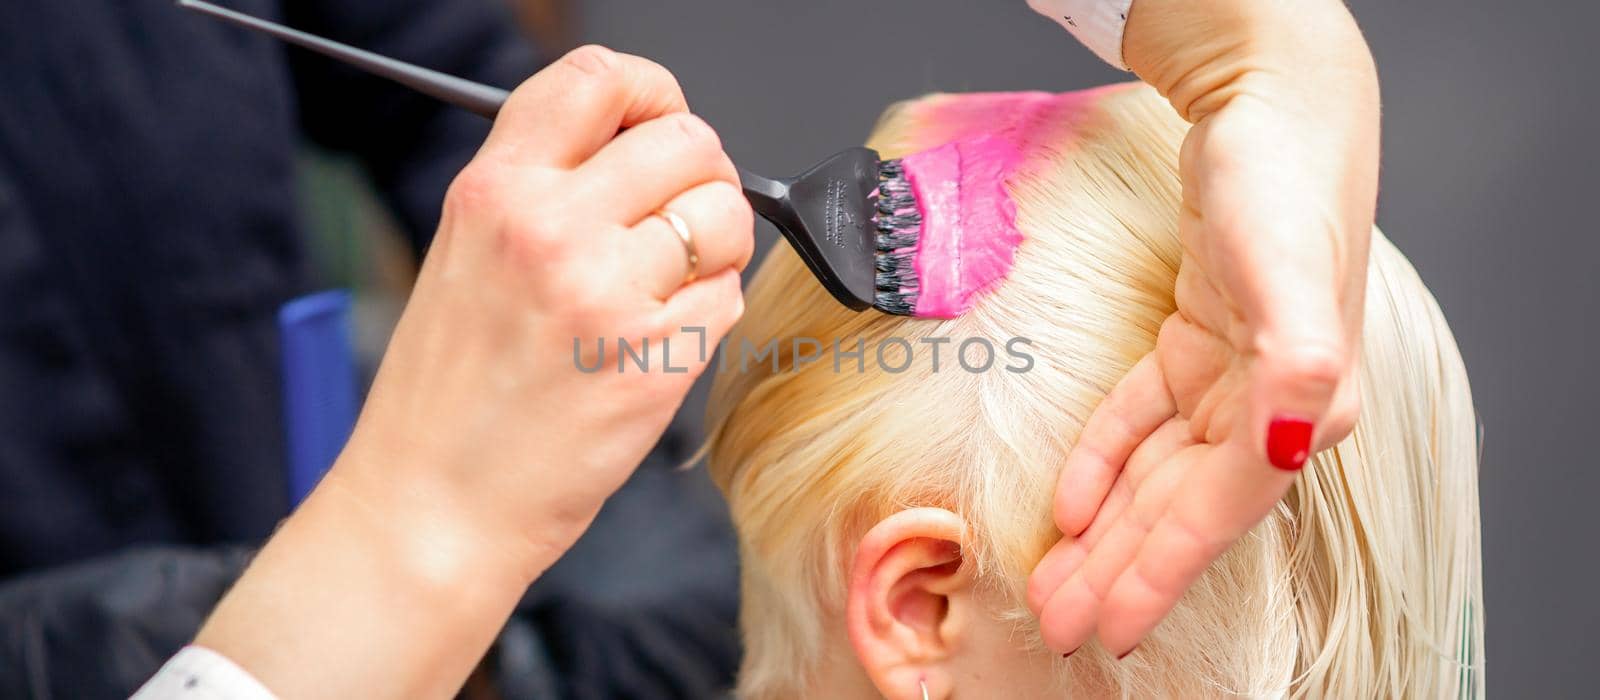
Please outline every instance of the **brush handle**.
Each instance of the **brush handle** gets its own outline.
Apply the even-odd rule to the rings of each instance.
[[[788,205],[789,189],[788,181],[772,179],[751,172],[739,166],[737,169],[743,191],[755,212],[768,219],[777,222],[774,218],[782,215]]]
[[[252,30],[262,32],[306,49],[354,66],[401,84],[421,93],[493,120],[509,96],[507,91],[393,59],[199,0],[178,0],[178,5]],[[788,181],[771,179],[739,168],[738,172],[744,192],[756,212],[774,223],[785,214],[789,189]]]
[[[421,93],[468,110],[492,120],[510,94],[505,90],[467,80],[396,60],[199,0],[178,0],[178,5],[241,26],[268,34],[282,40],[360,68],[374,74],[394,81]]]

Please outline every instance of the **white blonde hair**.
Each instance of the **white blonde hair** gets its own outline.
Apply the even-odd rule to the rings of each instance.
[[[939,321],[851,313],[837,306],[786,245],[772,251],[747,293],[748,310],[726,347],[777,342],[777,364],[734,365],[717,376],[709,409],[711,473],[727,497],[742,543],[744,657],[739,690],[748,698],[801,697],[824,655],[824,641],[842,616],[847,561],[864,530],[894,511],[921,505],[951,509],[970,525],[962,549],[983,584],[1005,595],[1025,653],[1046,654],[1023,600],[1026,576],[1058,536],[1050,515],[1056,472],[1092,409],[1129,367],[1152,348],[1161,322],[1174,311],[1173,291],[1179,262],[1177,152],[1187,127],[1150,88],[1106,90],[1092,105],[1062,119],[1061,138],[1033,144],[1032,164],[1008,183],[1025,239],[1008,279],[961,318]],[[1094,644],[1059,664],[1064,692],[1130,696],[1478,697],[1482,695],[1482,607],[1476,479],[1476,423],[1463,364],[1439,308],[1404,257],[1375,231],[1365,320],[1360,417],[1351,437],[1313,458],[1280,508],[1214,564],[1134,656],[1118,664]],[[920,361],[895,374],[878,367],[871,350],[887,338],[934,338],[1030,339],[1031,371],[973,373]],[[964,97],[939,94],[889,110],[869,143],[889,158],[939,145],[926,106]],[[856,360],[795,363],[795,337],[869,348],[865,371],[856,372]]]

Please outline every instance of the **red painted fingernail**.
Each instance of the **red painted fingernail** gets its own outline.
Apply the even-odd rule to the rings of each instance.
[[[1287,471],[1299,471],[1308,459],[1313,428],[1312,423],[1303,419],[1280,417],[1272,420],[1269,426],[1267,441],[1267,453],[1270,463],[1276,468]]]

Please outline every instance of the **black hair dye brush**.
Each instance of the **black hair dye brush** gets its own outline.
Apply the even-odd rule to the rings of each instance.
[[[769,179],[739,168],[742,187],[755,212],[775,225],[826,289],[843,305],[855,311],[872,307],[895,315],[913,315],[918,287],[912,252],[921,229],[920,209],[899,161],[882,161],[874,150],[858,147],[842,151],[792,179]],[[177,0],[178,5],[275,37],[399,83],[421,93],[493,119],[509,95],[507,91],[405,63],[198,0]]]

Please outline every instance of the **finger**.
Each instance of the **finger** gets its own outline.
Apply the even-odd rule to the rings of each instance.
[[[729,268],[723,272],[683,286],[677,293],[654,309],[649,327],[655,329],[624,350],[619,344],[617,363],[632,362],[648,373],[675,376],[680,382],[664,381],[655,385],[667,390],[656,399],[673,402],[674,409],[683,400],[688,385],[702,374],[715,354],[717,345],[743,312],[739,273]]]
[[[1346,328],[1347,315],[1341,304],[1343,282],[1327,267],[1336,264],[1330,260],[1298,261],[1293,259],[1264,261],[1262,268],[1243,275],[1246,298],[1241,301],[1251,337],[1250,352],[1255,357],[1251,370],[1249,414],[1257,448],[1270,464],[1284,470],[1298,470],[1310,455],[1317,427],[1325,422],[1342,380],[1353,368],[1357,330]]]
[[[1129,457],[1123,472],[1129,487],[1135,492],[1139,491],[1146,479],[1159,468],[1174,458],[1180,451],[1196,443],[1187,420],[1175,417],[1166,421],[1137,447]]]
[[[1117,523],[1151,474],[1160,469],[1184,449],[1196,443],[1186,421],[1175,416],[1166,422],[1139,445],[1128,459],[1125,467],[1095,515],[1090,525],[1077,540],[1086,551],[1092,551],[1109,530]]]
[[[1077,574],[1090,554],[1121,519],[1127,508],[1133,502],[1135,490],[1129,485],[1127,473],[1120,475],[1097,512],[1093,521],[1080,537],[1064,536],[1071,544],[1059,553],[1052,551],[1050,555],[1056,555],[1056,561],[1040,564],[1041,573],[1036,574],[1040,579],[1036,584],[1030,579],[1030,595],[1038,596],[1029,600],[1030,607],[1036,616],[1042,616],[1044,608],[1052,596]],[[1032,591],[1035,584],[1039,590]]]
[[[1092,522],[1080,537],[1067,536],[1048,552],[1036,567],[1029,580],[1028,601],[1031,610],[1037,615],[1051,594],[1065,582],[1118,520],[1148,476],[1183,449],[1194,444],[1187,422],[1179,417],[1167,421],[1136,448],[1097,511]]]
[[[648,121],[627,131],[605,146],[578,169],[578,189],[573,206],[632,225],[655,212],[676,196],[698,185],[718,181],[738,186],[738,176],[715,131],[696,115],[679,113]]]
[[[1224,338],[1191,321],[1185,313],[1173,313],[1166,318],[1160,328],[1155,349],[1167,389],[1176,401],[1177,412],[1196,424],[1195,429],[1203,431],[1206,421],[1198,411],[1206,398],[1219,394],[1211,390],[1235,364],[1239,351]]]
[[[1088,640],[1094,629],[1093,618],[1099,607],[1099,600],[1081,575],[1074,574],[1051,594],[1039,613],[1041,636],[1047,648],[1057,653],[1069,655],[1077,650]]]
[[[668,327],[675,329],[679,339],[673,344],[695,349],[695,353],[686,355],[692,365],[692,376],[697,376],[711,357],[715,348],[744,311],[740,274],[730,267],[722,271],[684,286],[667,300],[661,312]]]
[[[1063,536],[1045,555],[1035,567],[1029,577],[1026,595],[1026,602],[1035,616],[1039,615],[1047,601],[1082,563],[1087,551],[1079,538],[1071,536]]]
[[[1065,534],[1079,534],[1088,526],[1128,457],[1141,442],[1176,412],[1175,402],[1168,390],[1156,355],[1152,353],[1140,360],[1112,390],[1091,415],[1061,470],[1055,497],[1054,513],[1057,526]]]
[[[1318,428],[1318,434],[1313,444],[1313,452],[1331,447],[1350,435],[1359,417],[1361,405],[1360,388],[1360,362],[1358,358],[1351,366],[1346,376],[1342,379],[1329,408]]]
[[[1354,361],[1359,329],[1361,286],[1366,267],[1366,232],[1344,230],[1314,188],[1284,186],[1295,181],[1292,168],[1282,173],[1251,168],[1220,177],[1216,171],[1202,179],[1211,186],[1201,196],[1201,208],[1209,214],[1203,226],[1190,225],[1191,247],[1244,320],[1244,348],[1254,360],[1247,411],[1258,456],[1283,469],[1299,469],[1310,452],[1314,432],[1322,424],[1342,377]]]
[[[1047,645],[1056,651],[1068,652],[1082,645],[1095,629],[1096,619],[1104,614],[1101,610],[1102,603],[1124,569],[1133,561],[1149,531],[1149,526],[1165,510],[1185,472],[1197,455],[1193,449],[1176,455],[1154,471],[1102,537],[1089,548],[1082,564],[1046,603],[1040,614],[1041,629]]]
[[[1117,480],[1100,506],[1092,523],[1080,536],[1064,536],[1041,560],[1030,577],[1027,595],[1029,608],[1037,617],[1051,596],[1078,570],[1088,553],[1117,520],[1134,497],[1126,471]]]
[[[667,216],[648,216],[625,234],[637,245],[635,258],[639,269],[638,276],[649,292],[659,299],[666,299],[679,289],[690,272],[695,277],[709,277],[728,269],[742,271],[751,258],[754,244],[753,212],[742,194],[735,186],[722,181],[714,181],[697,186],[671,200],[660,210],[678,216],[689,236],[688,246]],[[697,260],[691,271],[689,267],[691,246]]]
[[[1261,521],[1282,498],[1294,476],[1265,464],[1251,448],[1236,439],[1206,452],[1173,494],[1168,508],[1151,526],[1133,562],[1120,575],[1106,595],[1099,611],[1098,633],[1103,644],[1114,654],[1124,654],[1135,647],[1174,607],[1187,589],[1230,545]]]
[[[575,167],[608,143],[623,129],[667,114],[687,111],[687,103],[674,76],[655,62],[597,46],[584,46],[572,51],[526,81],[513,92],[499,114],[485,144],[485,150],[499,152],[519,162],[565,168]]]
[[[1174,294],[1178,312],[1186,322],[1207,330],[1211,334],[1227,341],[1235,340],[1234,334],[1243,326],[1243,321],[1227,296],[1218,289],[1202,263],[1186,252],[1181,259]]]
[[[1259,456],[1278,469],[1293,472],[1303,467],[1318,440],[1318,425],[1326,422],[1343,378],[1348,372],[1344,350],[1333,344],[1338,341],[1328,338],[1295,337],[1289,333],[1261,333],[1257,358],[1252,366],[1249,394],[1251,426]],[[1321,439],[1327,439],[1327,431],[1323,429]],[[1332,438],[1342,439],[1344,434]]]

